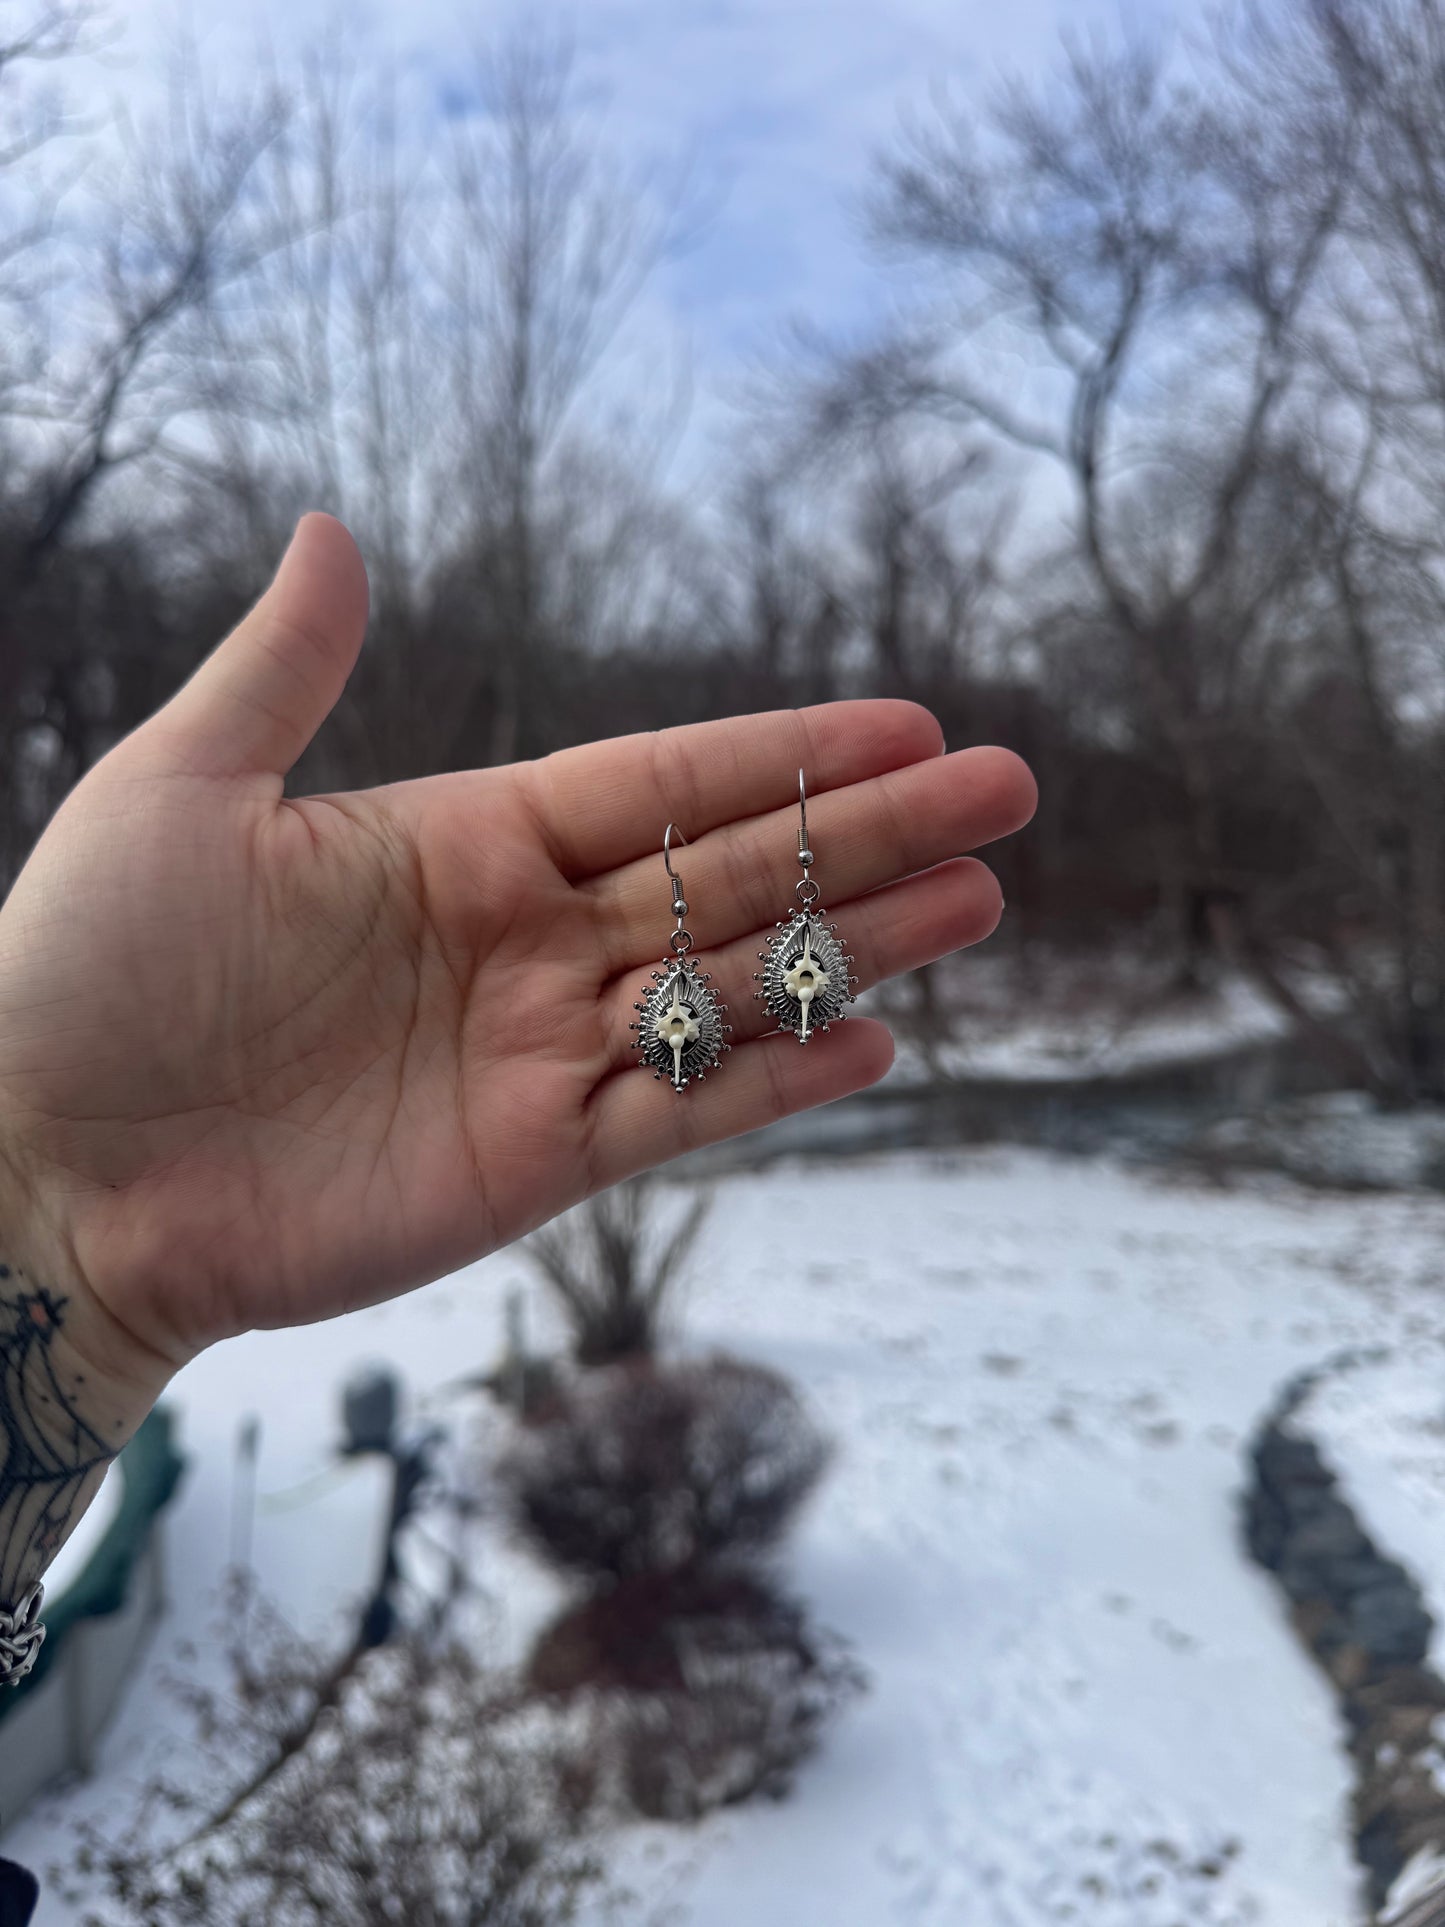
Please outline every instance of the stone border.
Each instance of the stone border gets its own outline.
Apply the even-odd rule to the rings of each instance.
[[[1324,1375],[1360,1364],[1367,1355],[1347,1353],[1291,1381],[1262,1422],[1249,1453],[1251,1480],[1244,1496],[1244,1530],[1249,1554],[1275,1579],[1287,1598],[1293,1630],[1334,1686],[1355,1770],[1352,1812],[1355,1853],[1380,1927],[1445,1927],[1445,1882],[1433,1883],[1402,1910],[1381,1916],[1391,1890],[1413,1860],[1445,1852],[1445,1681],[1427,1661],[1434,1624],[1416,1581],[1402,1564],[1379,1549],[1340,1492],[1338,1478],[1296,1420],[1301,1407]]]

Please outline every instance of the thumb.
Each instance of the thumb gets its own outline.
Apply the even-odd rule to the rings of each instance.
[[[210,776],[285,775],[296,762],[338,700],[359,654],[368,615],[366,566],[345,526],[328,515],[310,512],[301,519],[270,586],[235,630],[216,648],[157,717],[192,768]]]

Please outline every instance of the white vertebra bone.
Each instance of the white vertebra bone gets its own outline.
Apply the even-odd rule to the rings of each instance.
[[[670,1047],[674,1057],[673,1080],[675,1088],[682,1089],[681,1063],[682,1054],[687,1045],[699,1036],[699,1025],[689,1010],[681,1002],[681,982],[675,984],[672,1004],[657,1022],[657,1034],[659,1039]]]
[[[801,1008],[800,1039],[805,1041],[808,1034],[809,1008],[812,1000],[826,988],[830,980],[829,974],[813,957],[811,951],[811,927],[805,933],[804,951],[785,975],[784,983],[787,990],[798,1002]]]

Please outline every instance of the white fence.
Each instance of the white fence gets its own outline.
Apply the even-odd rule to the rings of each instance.
[[[164,1601],[161,1523],[159,1517],[133,1570],[129,1595],[120,1610],[102,1617],[82,1619],[70,1627],[63,1648],[44,1677],[7,1716],[0,1730],[0,1814],[7,1824],[16,1819],[29,1801],[49,1784],[70,1772],[91,1772],[96,1742],[114,1711]]]

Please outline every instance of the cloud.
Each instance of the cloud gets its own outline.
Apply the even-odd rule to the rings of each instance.
[[[896,125],[899,111],[946,77],[975,88],[1005,70],[1037,70],[1053,58],[1063,26],[1076,33],[1118,26],[1119,0],[840,0],[588,0],[555,16],[573,35],[582,77],[605,110],[608,137],[631,164],[665,170],[685,162],[713,212],[694,244],[665,265],[649,305],[649,323],[675,328],[701,400],[718,397],[740,362],[777,339],[788,319],[804,317],[827,330],[853,331],[878,312],[886,293],[858,235],[858,209],[874,155]],[[509,17],[451,0],[380,0],[339,13],[332,0],[295,0],[258,8],[253,0],[206,0],[204,16],[189,16],[207,64],[235,71],[269,43],[282,67],[309,38],[329,34],[353,53],[370,37],[413,83],[428,89],[438,118],[466,112],[476,95],[468,71],[478,35],[505,30]],[[156,87],[180,18],[171,0],[137,0],[131,9],[124,64],[108,82],[143,101]],[[1121,0],[1126,14],[1147,21],[1165,16],[1173,0]]]

